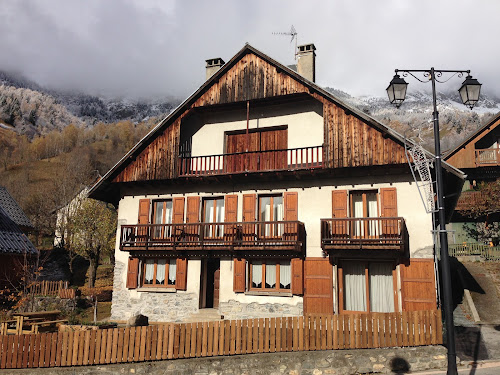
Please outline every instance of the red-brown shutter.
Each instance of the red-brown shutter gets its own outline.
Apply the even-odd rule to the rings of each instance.
[[[284,220],[287,221],[297,221],[298,219],[298,193],[296,192],[285,192],[284,195]]]
[[[313,313],[329,314],[333,314],[333,267],[328,258],[306,258],[304,262],[304,296],[303,298],[304,314],[315,314]]]
[[[332,193],[332,218],[345,218],[348,216],[347,207],[348,198],[348,194],[347,190],[334,190]],[[334,219],[330,228],[332,236],[344,236],[348,234],[348,221],[335,221]]]
[[[186,258],[177,258],[176,263],[176,281],[175,286],[177,290],[186,290],[187,286],[187,264],[188,262]]]
[[[245,292],[246,286],[246,281],[245,277],[246,269],[246,263],[245,259],[236,259],[235,257],[233,267],[233,291],[237,293],[241,293]]]
[[[228,195],[226,196],[225,197],[225,222],[237,222],[237,206],[238,196],[236,195]]]
[[[397,193],[396,188],[380,188],[380,213],[381,217],[389,218],[392,217],[397,217]],[[381,222],[382,232],[385,235],[399,235],[398,224],[397,220],[384,220]]]
[[[436,292],[435,279],[434,260],[430,259],[410,258],[406,265],[400,264],[401,280],[401,289],[402,307],[403,311],[430,310],[436,309]]]
[[[138,224],[149,224],[150,201],[149,199],[140,199],[139,203]]]
[[[200,198],[199,196],[190,196],[187,198],[186,211],[186,222],[189,223],[195,223],[199,222],[199,218]]]
[[[243,197],[243,221],[246,222],[251,222],[256,220],[256,194],[244,194]]]
[[[303,260],[300,258],[293,258],[291,261],[291,271],[292,275],[291,288],[292,294],[301,295],[303,294]]]
[[[137,288],[138,284],[138,283],[139,258],[130,257],[128,261],[127,278],[126,287],[129,289],[133,289]]]
[[[177,224],[184,223],[184,197],[175,197],[177,198],[173,198],[173,206],[172,219],[172,223]]]

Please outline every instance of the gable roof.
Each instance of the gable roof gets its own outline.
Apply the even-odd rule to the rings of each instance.
[[[486,134],[485,130],[489,131],[494,129],[500,125],[500,112],[493,116],[491,120],[484,125],[480,127],[472,134],[468,137],[462,142],[454,148],[446,153],[444,156],[444,160],[448,160],[450,158],[467,145],[473,141],[477,140]],[[491,127],[493,129],[488,129]]]
[[[331,93],[305,78],[290,68],[280,63],[248,44],[247,44],[191,95],[186,99],[166,117],[162,120],[147,134],[124,156],[89,190],[89,197],[100,198],[97,192],[107,184],[122,170],[149,144],[163,131],[172,124],[175,119],[190,108],[190,106],[206,92],[211,87],[215,84],[240,60],[246,55],[250,53],[255,55],[276,68],[280,72],[284,72],[293,79],[308,88],[310,93],[315,93],[348,112],[353,114],[367,124],[378,130],[386,137],[391,139],[400,145],[409,144],[413,144],[397,132],[376,120],[362,111],[346,103]],[[463,180],[465,177],[461,171],[445,163],[443,167]],[[433,157],[432,153],[428,153],[428,156]]]
[[[33,228],[33,225],[18,204],[10,194],[4,186],[0,186],[0,208],[2,208],[5,214],[16,224],[22,227]]]

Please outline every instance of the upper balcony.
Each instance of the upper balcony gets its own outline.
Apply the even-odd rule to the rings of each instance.
[[[184,157],[179,158],[180,165],[179,176],[197,176],[218,175],[249,172],[279,171],[312,169],[321,168],[323,165],[323,146],[301,147],[300,148],[230,153],[215,155]]]
[[[382,218],[337,218],[321,219],[321,241],[323,250],[391,250],[404,251],[406,232],[405,220],[401,217],[384,217]]]
[[[268,250],[301,251],[304,243],[304,223],[297,221],[262,221],[258,222],[239,222],[203,223],[121,225],[120,249],[124,251],[148,250],[179,251],[192,250],[196,251],[211,250],[228,251],[249,250]]]
[[[490,148],[488,149],[479,149],[475,150],[475,159],[477,167],[482,166],[496,166],[500,165],[500,148]]]

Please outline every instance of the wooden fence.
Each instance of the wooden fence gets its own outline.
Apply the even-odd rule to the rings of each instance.
[[[368,348],[398,347],[442,344],[442,326],[440,310],[410,312],[359,314],[230,320],[192,323],[171,323],[141,327],[119,328],[85,331],[0,336],[1,351],[0,368],[25,368],[71,366],[149,361],[158,360],[258,353]]]
[[[42,280],[44,281],[33,282],[28,288],[28,293],[32,294],[36,296],[59,296],[61,290],[68,289],[69,285],[68,281],[61,281],[63,280],[55,281],[50,281]],[[70,298],[68,297],[60,297],[63,298]]]
[[[449,256],[481,256],[484,260],[491,261],[500,261],[500,247],[498,246],[495,247],[482,244],[474,243],[464,243],[460,244],[449,244]]]

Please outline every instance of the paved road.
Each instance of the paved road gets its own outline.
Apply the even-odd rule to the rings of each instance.
[[[459,375],[500,375],[500,362],[494,362],[486,363],[480,363],[475,367],[462,368],[457,371]],[[442,375],[446,374],[446,371],[428,371],[426,372],[415,372],[412,374],[419,375]]]

